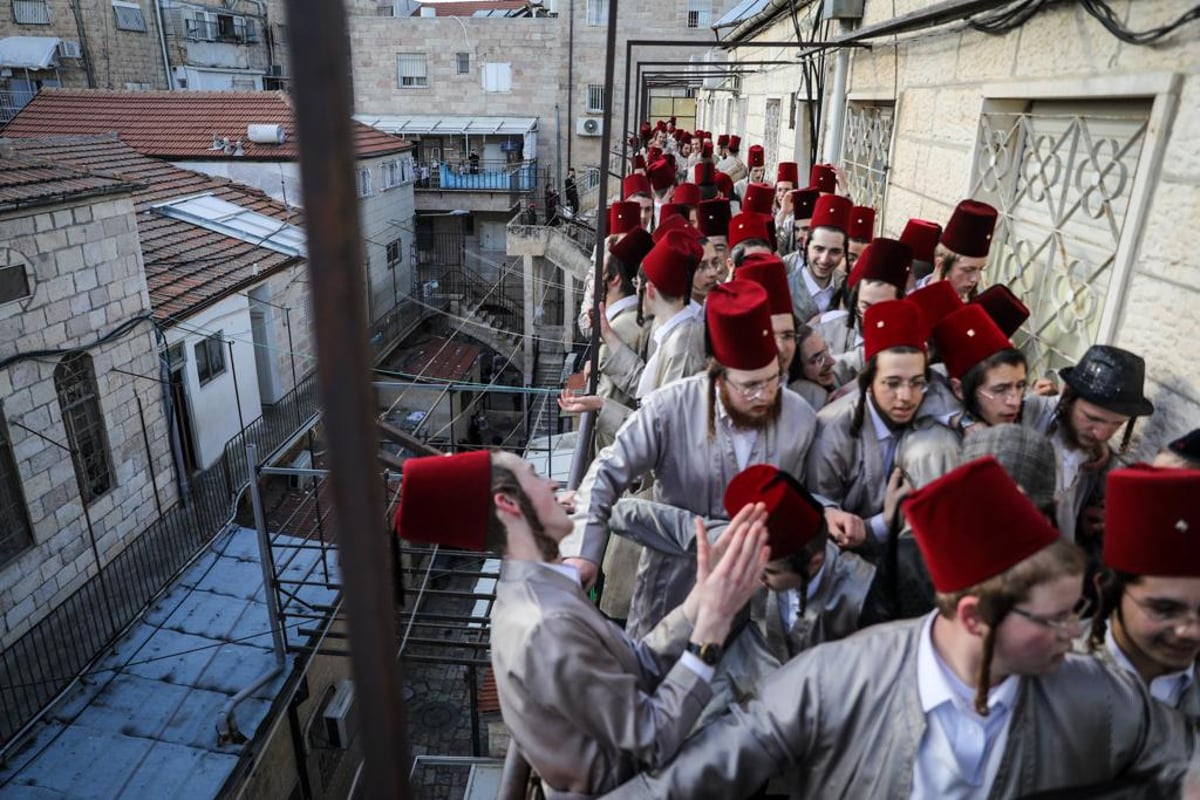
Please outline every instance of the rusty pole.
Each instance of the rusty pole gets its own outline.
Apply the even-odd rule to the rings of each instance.
[[[295,112],[305,213],[310,284],[314,306],[318,375],[328,441],[334,504],[340,533],[339,552],[350,631],[353,674],[359,698],[366,794],[367,798],[409,798],[410,759],[393,622],[391,564],[382,515],[384,500],[378,474],[374,398],[369,382],[371,370],[352,130],[352,97],[349,44],[343,0],[288,0]]]

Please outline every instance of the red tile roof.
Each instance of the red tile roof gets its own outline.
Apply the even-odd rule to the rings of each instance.
[[[5,210],[57,204],[69,199],[73,200],[98,195],[127,192],[135,188],[132,184],[117,179],[90,173],[86,171],[35,159],[15,153],[0,153],[0,210]]]
[[[113,135],[84,137],[49,137],[41,139],[15,139],[8,141],[20,154],[137,184],[133,197],[149,295],[155,318],[168,326],[234,292],[244,290],[275,272],[297,263],[298,259],[180,220],[168,218],[152,211],[151,206],[168,200],[208,192],[244,208],[302,226],[302,212],[287,207],[262,192],[228,180],[186,170],[136,153]]]
[[[448,340],[442,337],[432,336],[413,348],[409,349],[401,365],[401,372],[428,379],[456,381],[467,377],[482,348],[465,342]]]
[[[72,89],[43,89],[2,130],[3,135],[16,138],[64,135],[94,135],[116,132],[127,145],[145,155],[176,160],[226,160],[234,157],[212,149],[214,136],[243,140],[244,160],[298,161],[298,145],[291,99],[283,92],[153,91],[123,91]],[[355,121],[353,127],[358,158],[370,158],[411,149],[410,142]],[[287,137],[283,145],[254,144],[247,139],[247,125],[262,123],[283,125]]]

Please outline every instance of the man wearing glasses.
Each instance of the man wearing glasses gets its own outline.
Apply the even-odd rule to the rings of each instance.
[[[815,430],[815,414],[801,398],[780,388],[782,369],[771,323],[771,310],[765,289],[751,281],[737,279],[711,289],[705,307],[710,355],[707,372],[672,383],[642,398],[641,406],[618,432],[614,443],[596,456],[577,496],[576,535],[562,545],[564,555],[579,555],[569,561],[579,568],[587,585],[594,579],[609,540],[608,524],[614,503],[640,477],[651,472],[653,480],[651,499],[684,509],[707,519],[728,519],[722,498],[731,479],[750,464],[769,464],[803,479],[805,459]],[[646,550],[641,557],[626,630],[636,637],[649,630],[685,597],[695,579],[693,564]]]
[[[1164,469],[1144,466],[1110,472],[1107,482],[1106,528],[1103,555],[1105,568],[1096,578],[1100,608],[1094,619],[1089,644],[1102,659],[1137,676],[1155,699],[1182,712],[1193,724],[1200,723],[1200,665],[1200,545],[1196,538],[1200,531],[1200,470]]]
[[[937,592],[936,610],[920,618],[871,627],[850,638],[816,647],[791,660],[764,683],[759,699],[737,707],[690,738],[673,761],[656,773],[637,776],[607,798],[741,798],[774,776],[787,774],[792,798],[1014,798],[1078,787],[1090,787],[1065,796],[1094,797],[1117,781],[1138,797],[1176,797],[1195,749],[1195,733],[1181,716],[1157,704],[1137,681],[1085,655],[1069,653],[1087,609],[1080,596],[1085,560],[1080,548],[1062,538],[991,457],[966,464],[912,495],[904,504]]]

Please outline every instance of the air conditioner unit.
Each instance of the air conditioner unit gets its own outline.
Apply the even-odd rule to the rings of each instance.
[[[299,454],[289,465],[290,468],[297,469],[311,469],[313,465],[312,458],[312,451],[304,448]],[[288,475],[289,488],[297,490],[307,487],[312,479],[309,475]]]
[[[600,119],[595,117],[585,117],[577,120],[577,135],[584,136],[595,137],[602,135],[602,123]]]
[[[280,64],[272,64],[267,67],[266,77],[273,78],[280,78],[284,77],[284,67]]]
[[[354,687],[352,680],[347,679],[341,681],[323,711],[323,718],[329,743],[333,746],[343,749],[348,749],[358,726]]]
[[[66,58],[77,59],[82,57],[82,51],[79,41],[60,40],[58,47],[59,57]]]

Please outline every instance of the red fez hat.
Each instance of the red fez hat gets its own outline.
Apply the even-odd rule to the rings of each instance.
[[[874,304],[867,309],[863,316],[864,358],[869,359],[881,351],[897,347],[909,347],[925,350],[925,344],[929,334],[918,307],[904,300],[894,300]]]
[[[763,167],[765,164],[765,154],[762,145],[752,145],[748,150],[747,167]]]
[[[767,227],[767,218],[763,215],[750,212],[741,212],[730,220],[728,231],[728,245],[730,250],[745,240],[759,239],[770,244],[771,235]]]
[[[782,260],[774,254],[756,253],[747,257],[737,269],[735,278],[755,281],[765,289],[769,299],[771,314],[793,314],[793,309],[786,268]]]
[[[795,190],[790,193],[792,201],[794,219],[799,220],[806,220],[812,217],[815,204],[820,195],[818,190],[811,187]]]
[[[848,238],[870,242],[874,236],[875,210],[869,207],[861,206],[852,206],[849,218],[849,226],[846,232]]]
[[[740,151],[741,137],[737,135],[730,135],[728,145],[727,144],[729,150],[735,153]]]
[[[608,209],[608,231],[610,235],[627,233],[641,226],[641,206],[637,202],[629,201],[613,203]]]
[[[644,173],[646,166],[646,164],[644,156],[640,154],[634,154],[632,162],[634,171],[640,170]]]
[[[831,227],[844,232],[848,230],[850,215],[853,204],[849,198],[832,194],[823,194],[816,200],[811,221],[811,228]]]
[[[700,187],[694,183],[682,183],[677,185],[673,197],[673,201],[678,204],[697,206],[701,199],[701,194]]]
[[[914,218],[908,220],[900,238],[904,242],[912,249],[914,260],[931,263],[934,259],[935,248],[942,234],[942,229],[940,225],[934,222]]]
[[[673,185],[676,177],[676,170],[667,159],[659,159],[651,162],[648,168],[647,174],[651,185],[655,191],[661,191]]]
[[[785,162],[778,163],[777,170],[776,183],[783,182],[789,182],[795,187],[798,182],[798,164],[795,162]]]
[[[1106,566],[1135,575],[1174,577],[1200,577],[1200,475],[1200,470],[1159,468],[1139,463],[1132,468],[1113,470],[1107,477],[1103,561]]]
[[[655,122],[655,129],[660,131],[665,130],[666,124],[664,120],[660,119]]]
[[[778,354],[771,323],[771,312],[767,292],[756,282],[736,279],[719,285],[710,290],[705,302],[707,333],[713,356],[723,367],[747,371],[760,369],[777,360]]]
[[[897,288],[899,295],[903,295],[907,285],[912,263],[911,252],[907,246],[896,240],[880,237],[868,244],[859,256],[848,278],[848,287],[853,289],[860,280],[872,280],[885,282]]]
[[[792,476],[771,465],[755,464],[736,474],[727,487],[724,496],[724,503],[727,514],[732,518],[747,505],[761,502],[767,507],[767,540],[771,560],[786,558],[797,554],[822,531],[824,522],[823,506]]]
[[[618,241],[610,247],[610,251],[621,263],[627,270],[626,274],[630,277],[636,274],[636,270],[654,245],[654,240],[648,232],[639,226],[632,229]]]
[[[647,162],[651,163],[661,158],[663,154],[662,149],[656,146],[652,146],[647,149]]]
[[[1011,349],[1013,345],[981,307],[967,304],[952,313],[933,327],[931,337],[946,366],[950,377],[961,379],[971,367],[1000,351]]]
[[[711,140],[706,139],[702,142],[701,149],[701,154],[703,158],[711,158],[713,154],[713,144]]]
[[[685,224],[688,221],[684,205],[676,202],[662,204],[659,214],[659,223],[660,225],[669,218],[677,216],[684,220]]]
[[[673,170],[677,170],[677,166],[676,157],[674,153],[666,152],[661,157],[669,163]]]
[[[478,551],[483,550],[490,509],[491,468],[489,452],[474,451],[450,456],[411,457],[403,462],[401,500],[394,522],[397,535],[407,540]]]
[[[811,167],[809,185],[816,188],[820,192],[824,194],[835,194],[837,186],[836,176],[836,172],[833,166],[829,164],[815,164]]]
[[[640,125],[639,129],[641,134],[643,138],[648,138],[652,129],[650,123],[647,121],[643,121]]]
[[[948,281],[937,281],[915,290],[904,299],[920,308],[925,323],[931,327],[937,324],[953,312],[963,307],[964,303]]]
[[[730,202],[726,199],[716,198],[709,200],[701,201],[698,205],[698,222],[700,231],[706,236],[728,237],[731,214]]]
[[[652,194],[652,188],[649,180],[646,175],[639,173],[636,173],[625,176],[622,183],[623,200],[635,195],[643,194],[648,196]]]
[[[717,143],[718,147],[724,147],[728,146],[731,137],[727,134],[720,134],[717,139]]]
[[[683,230],[690,227],[686,219],[674,209],[672,204],[665,204],[660,211],[660,220],[653,232],[653,240],[657,243],[669,233],[673,230]],[[668,212],[667,207],[672,206]]]
[[[734,186],[732,179],[725,173],[717,170],[714,179],[718,192],[726,198],[732,198]]]
[[[673,297],[683,297],[689,295],[691,275],[699,259],[692,247],[694,245],[699,248],[698,243],[677,232],[672,232],[657,241],[643,259],[641,266],[647,278],[661,293]]]
[[[1005,284],[996,284],[983,291],[970,302],[981,305],[1004,334],[1010,339],[1030,315],[1030,311]]]
[[[668,123],[673,126],[676,125],[677,120],[677,116],[670,116],[668,119]]]
[[[996,209],[985,203],[973,200],[964,200],[958,204],[941,236],[940,243],[956,254],[971,257],[986,257],[989,251],[996,221],[998,215]]]
[[[746,186],[745,195],[742,200],[742,210],[765,215],[773,215],[774,187],[764,183],[751,183]]]
[[[714,165],[708,162],[699,162],[694,166],[693,173],[693,184],[700,186],[714,184],[716,171]]]
[[[903,504],[905,516],[912,528],[936,591],[950,593],[970,588],[1002,573],[1058,540],[1059,534],[1046,518],[1021,491],[994,456],[986,456],[965,464],[912,493]]]

